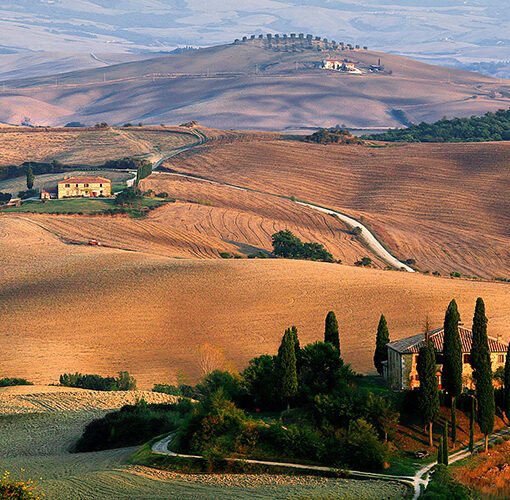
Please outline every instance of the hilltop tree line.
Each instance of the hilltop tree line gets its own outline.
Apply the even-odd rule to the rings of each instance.
[[[313,142],[321,144],[330,144],[334,143],[345,144],[362,144],[365,142],[361,139],[351,134],[347,129],[335,128],[322,128],[312,134],[308,136],[305,136],[303,140],[306,142]]]
[[[408,128],[394,129],[382,134],[375,134],[363,136],[364,139],[393,142],[477,142],[510,140],[510,109],[506,110],[501,109],[496,112],[489,112],[480,117],[474,116],[467,118],[456,118],[449,120],[445,118],[431,124],[423,122],[417,125],[412,125]]]

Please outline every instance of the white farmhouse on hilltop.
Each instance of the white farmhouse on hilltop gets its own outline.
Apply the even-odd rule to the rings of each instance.
[[[387,344],[388,354],[388,360],[383,362],[383,376],[392,388],[398,390],[409,390],[420,386],[417,368],[418,350],[424,345],[426,335],[422,333],[395,341]],[[472,370],[469,360],[472,342],[472,330],[459,326],[459,332],[462,346],[463,366],[463,387],[472,387]],[[495,371],[500,367],[504,366],[506,358],[507,345],[499,335],[498,338],[488,337],[489,348],[491,356],[492,370]],[[437,375],[440,390],[442,386],[441,374],[442,376],[444,328],[429,331],[428,336],[432,342],[436,351]]]

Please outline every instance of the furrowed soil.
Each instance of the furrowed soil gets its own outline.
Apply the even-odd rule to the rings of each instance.
[[[149,128],[129,127],[100,129],[92,128],[73,129],[59,128],[55,129],[37,128],[32,129],[20,128],[2,128],[0,135],[0,149],[2,153],[0,160],[0,168],[11,165],[19,165],[26,161],[47,162],[58,160],[67,165],[80,165],[95,166],[103,164],[106,160],[114,160],[130,156],[141,156],[157,154],[161,151],[167,151],[196,141],[196,137],[189,133],[189,130],[177,127],[155,127]]]
[[[301,344],[322,339],[324,317],[329,310],[335,310],[340,323],[342,356],[356,371],[373,372],[372,360],[377,324],[381,312],[388,320],[392,340],[420,332],[428,314],[432,328],[442,325],[445,310],[450,300],[456,297],[464,324],[470,325],[476,298],[481,295],[485,299],[489,321],[489,334],[510,338],[510,287],[506,284],[447,279],[413,274],[352,267],[343,265],[274,259],[211,260],[175,259],[142,252],[128,252],[111,248],[69,245],[30,220],[2,217],[0,221],[0,280],[3,292],[0,299],[2,357],[1,376],[25,377],[36,383],[55,383],[62,372],[110,374],[126,369],[136,377],[140,388],[149,388],[155,383],[175,382],[177,376],[193,381],[200,377],[204,352],[213,352],[213,367],[243,369],[249,359],[257,355],[276,352],[285,328],[294,325],[298,326]]]
[[[370,146],[323,145],[291,141],[240,141],[233,140],[211,143],[169,160],[163,167],[182,173],[189,173],[218,181],[284,196],[293,195],[299,199],[341,211],[361,221],[377,235],[396,257],[403,259],[413,258],[421,270],[446,274],[454,272],[491,279],[495,277],[510,278],[510,176],[508,172],[508,159],[510,155],[510,142],[443,144],[374,144]],[[151,177],[147,182],[157,186],[156,177]]]
[[[127,460],[135,448],[129,448],[89,453],[72,454],[69,450],[80,436],[88,422],[141,397],[150,403],[175,401],[175,396],[138,391],[120,392],[103,392],[51,387],[28,387],[2,389],[0,396],[0,472],[9,471],[12,478],[33,479],[38,493],[55,500],[67,500],[71,498],[116,500],[120,499],[179,498],[293,498],[307,496],[380,499],[401,498],[408,492],[404,487],[397,483],[324,478],[307,476],[234,475],[189,475],[159,471],[140,466],[128,465]]]

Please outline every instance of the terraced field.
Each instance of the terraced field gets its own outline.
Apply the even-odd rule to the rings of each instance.
[[[189,133],[189,130],[177,127],[165,127],[137,128],[117,128],[97,129],[93,128],[71,129],[62,128],[58,129],[48,129],[2,128],[0,132],[0,149],[3,153],[0,157],[0,168],[10,165],[18,165],[26,161],[48,162],[56,159],[66,164],[73,165],[86,165],[93,166],[103,164],[106,160],[123,158],[129,156],[158,154],[161,150],[166,151],[196,141],[195,137]]]
[[[343,265],[272,259],[263,260],[175,259],[142,252],[128,252],[110,248],[68,245],[46,230],[27,220],[0,217],[0,280],[2,287],[0,310],[2,324],[8,326],[0,331],[3,350],[0,376],[21,376],[39,383],[57,382],[60,373],[78,371],[105,375],[127,370],[136,377],[141,388],[151,387],[153,383],[175,381],[178,375],[192,381],[201,376],[200,361],[207,346],[216,352],[216,366],[242,369],[251,357],[276,351],[285,328],[293,324],[299,328],[301,343],[322,339],[324,318],[328,310],[335,310],[340,322],[342,355],[358,371],[373,372],[372,357],[379,314],[384,312],[388,320],[392,340],[420,332],[428,314],[433,327],[442,324],[445,308],[453,296],[458,300],[463,322],[470,324],[476,297],[481,296],[486,300],[490,334],[510,338],[510,287],[504,283],[473,282],[378,270],[362,269]]]
[[[164,166],[173,170],[286,196],[293,195],[300,199],[339,210],[361,220],[378,235],[398,258],[414,258],[420,269],[448,274],[452,271],[488,278],[499,276],[509,277],[510,261],[510,177],[508,173],[508,158],[510,154],[510,143],[418,144],[375,147],[306,144],[294,141],[236,141],[228,143],[206,145],[168,161]]]

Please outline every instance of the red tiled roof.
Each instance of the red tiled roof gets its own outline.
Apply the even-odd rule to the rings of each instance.
[[[111,183],[110,179],[105,178],[101,177],[73,177],[65,179],[64,179],[58,182],[58,184],[69,183],[93,183],[98,182],[103,183]]]
[[[420,348],[424,345],[425,334],[420,334],[398,340],[387,344],[388,347],[402,354],[414,353],[418,353]],[[470,353],[472,342],[472,330],[463,327],[459,327],[459,331],[462,348],[462,353]],[[429,336],[437,352],[441,353],[443,349],[444,335],[444,328],[440,328],[429,332]],[[508,347],[506,343],[497,339],[492,337],[488,337],[489,348],[490,352],[497,352],[506,353]]]

